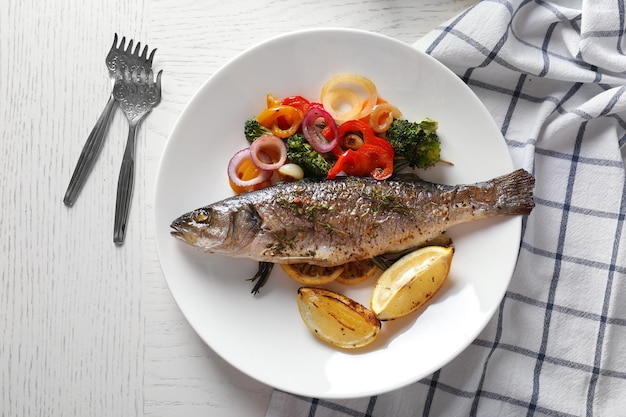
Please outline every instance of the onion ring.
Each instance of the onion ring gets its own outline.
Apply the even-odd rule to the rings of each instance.
[[[238,187],[252,187],[270,179],[272,175],[272,171],[260,170],[257,176],[247,180],[242,180],[238,173],[238,169],[244,161],[251,160],[251,155],[250,148],[246,148],[235,153],[229,162],[227,170],[230,181]]]
[[[334,119],[340,122],[351,120],[360,118],[358,116],[363,106],[363,102],[360,96],[354,91],[350,89],[340,88],[339,88],[328,91],[321,99],[324,108],[328,110],[332,115]]]
[[[381,133],[386,132],[389,128],[394,119],[400,118],[402,114],[397,107],[392,105],[388,103],[381,103],[375,105],[372,109],[369,120],[369,123],[372,129],[377,133]]]
[[[377,90],[375,84],[368,78],[358,74],[350,73],[340,73],[330,78],[324,85],[321,92],[321,100],[326,110],[340,123],[347,120],[354,119],[359,119],[369,115],[378,99]],[[351,106],[350,110],[344,111],[337,105],[342,103],[337,101],[340,97],[345,105],[346,102]],[[362,98],[359,92],[365,92],[366,97]],[[358,104],[354,101],[354,96],[358,97]],[[351,91],[351,94],[346,93],[345,90]]]
[[[264,135],[253,141],[250,147],[250,157],[253,163],[260,169],[267,171],[272,171],[281,167],[287,161],[287,149],[283,140],[273,135]]]
[[[319,107],[311,107],[305,114],[302,124],[302,132],[309,143],[318,153],[325,153],[329,152],[336,147],[339,139],[337,125],[331,114]],[[331,134],[329,138],[322,134],[322,128],[318,124],[318,119],[323,119],[323,123],[324,127],[330,129]]]

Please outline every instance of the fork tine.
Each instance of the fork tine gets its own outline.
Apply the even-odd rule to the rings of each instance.
[[[143,50],[140,56],[140,58],[144,59],[145,61],[147,57],[148,45],[145,45]]]
[[[126,50],[126,53],[130,54],[132,53],[133,39],[130,39],[129,44],[128,42],[128,46]]]
[[[112,43],[111,50],[115,50],[117,46],[118,39],[118,35],[116,32],[114,35],[113,45]]]
[[[150,65],[151,67],[153,59],[155,53],[157,49],[155,49],[157,48],[153,49],[148,58],[147,61]]]
[[[141,42],[138,42],[136,45],[135,49],[133,53],[135,56],[140,57],[139,53],[141,48]]]
[[[123,52],[126,40],[126,38],[124,35],[121,40],[120,44],[117,49],[119,50],[117,51],[121,51]]]

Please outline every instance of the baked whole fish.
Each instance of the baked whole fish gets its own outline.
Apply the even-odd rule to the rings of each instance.
[[[451,186],[426,182],[414,176],[401,176],[384,181],[352,177],[334,180],[303,180],[278,184],[268,188],[231,197],[187,213],[172,222],[172,235],[207,252],[273,263],[306,263],[325,266],[333,266],[395,252],[415,247],[437,236],[457,224],[500,215],[528,215],[534,206],[533,197],[534,177],[523,169],[482,183]]]

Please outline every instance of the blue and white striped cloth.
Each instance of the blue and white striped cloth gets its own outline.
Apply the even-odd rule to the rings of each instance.
[[[267,417],[412,416],[626,416],[626,197],[624,164],[626,157],[626,74],[625,9],[623,1],[597,0],[568,1],[484,0],[417,42],[416,47],[437,58],[459,75],[483,101],[502,130],[515,164],[536,174],[536,208],[525,221],[518,264],[503,302],[488,326],[458,358],[431,376],[408,387],[374,397],[338,401],[304,398],[276,391],[271,401]]]

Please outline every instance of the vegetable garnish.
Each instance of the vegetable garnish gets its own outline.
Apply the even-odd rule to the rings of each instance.
[[[299,165],[302,169],[306,177],[325,177],[333,165],[334,161],[326,154],[322,154],[316,151],[307,141],[303,134],[299,133],[286,139],[288,158],[289,162]]]
[[[342,151],[344,147],[347,149],[339,154],[337,161],[326,177],[333,180],[341,172],[353,176],[371,176],[376,179],[381,180],[388,178],[393,174],[394,162],[394,150],[390,143],[384,139],[377,137],[372,129],[368,124],[361,120],[351,120],[342,124],[339,129],[339,139]],[[355,136],[356,132],[360,135]],[[337,155],[337,151],[333,152]]]
[[[399,109],[389,103],[379,103],[374,106],[370,115],[369,120],[370,125],[376,133],[383,133],[387,131],[391,125],[394,119],[399,119],[402,115]]]
[[[283,140],[273,135],[263,135],[253,142],[250,146],[250,157],[254,164],[260,169],[267,171],[271,171],[279,169],[287,161],[287,149]]]
[[[377,101],[378,96],[376,87],[372,81],[361,75],[350,73],[340,73],[330,78],[324,85],[321,92],[321,101],[324,107],[337,121],[340,124],[345,121],[355,119],[360,119],[369,115]]]
[[[350,120],[341,124],[338,130],[338,133],[340,145],[343,150],[350,149],[357,150],[360,146],[358,139],[363,143],[371,141],[375,134],[371,127],[367,123],[362,120]],[[358,136],[354,137],[349,134],[357,134]],[[353,139],[357,139],[356,143]]]
[[[256,118],[251,118],[245,121],[244,128],[244,135],[247,141],[251,143],[261,136],[265,135],[272,134],[271,130],[260,124]]]
[[[295,96],[290,96],[285,98],[280,101],[280,104],[287,105],[294,107],[301,111],[302,114],[304,114],[312,107],[318,107],[323,108],[322,103],[312,102],[305,98],[299,95]]]
[[[344,123],[339,127],[338,132],[339,140],[342,150],[348,149],[357,150],[360,146],[352,140],[350,134],[356,133],[363,143],[365,143],[381,147],[387,152],[393,153],[395,148],[386,140],[377,136],[371,126],[361,120],[351,120]]]
[[[430,119],[425,119],[419,122],[412,122],[401,119],[397,119],[392,122],[390,127],[386,133],[386,137],[396,151],[397,160],[396,164],[403,167],[408,166],[412,168],[426,169],[434,165],[440,161],[440,143],[437,133],[438,123]]]
[[[253,190],[264,183],[269,181],[272,175],[272,171],[263,170],[257,167],[252,160],[251,155],[250,148],[246,148],[237,152],[230,160],[228,166],[228,175],[231,185],[234,191],[239,193]]]
[[[278,106],[268,108],[258,115],[257,119],[260,124],[271,130],[274,135],[282,138],[286,138],[296,133],[300,127],[303,116],[301,112],[296,108],[292,106],[282,105],[276,105]],[[285,129],[279,124],[279,120],[286,122],[288,125]]]
[[[302,124],[302,131],[307,140],[315,150],[321,153],[326,153],[331,151],[338,145],[338,129],[335,121],[330,114],[320,107],[310,107],[305,114]],[[330,132],[325,135],[322,134],[322,129],[326,129]]]
[[[229,165],[229,180],[234,191],[238,193],[259,189],[287,178],[314,177],[333,179],[340,175],[357,176],[370,176],[379,180],[384,180],[405,167],[425,169],[440,161],[440,145],[437,133],[437,123],[429,118],[416,123],[401,119],[402,114],[398,108],[379,96],[376,87],[372,81],[362,75],[349,73],[340,73],[330,78],[321,89],[320,102],[312,101],[300,95],[287,96],[282,99],[268,92],[265,99],[266,108],[245,122],[244,133],[246,140],[251,144],[248,153],[237,154]],[[297,169],[290,167],[286,173],[278,171],[285,164],[297,165]],[[244,164],[243,160],[251,160],[254,166],[248,162]]]
[[[357,150],[349,149],[342,154],[327,175],[328,180],[336,178],[339,173],[343,172],[348,175],[353,176],[371,176],[378,180],[383,180],[389,178],[393,172],[393,149],[390,154],[382,147],[365,143]]]

